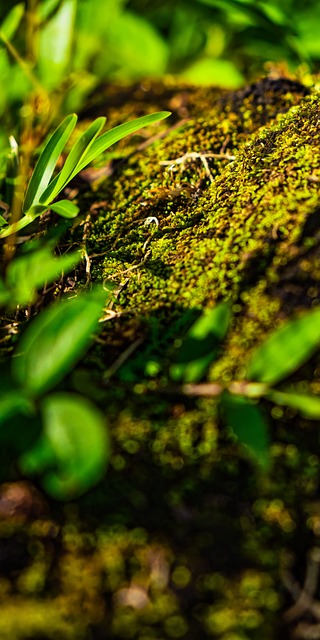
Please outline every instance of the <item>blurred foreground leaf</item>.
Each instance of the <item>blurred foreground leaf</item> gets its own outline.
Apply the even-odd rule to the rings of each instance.
[[[91,401],[76,394],[56,393],[46,397],[41,404],[43,421],[43,432],[33,447],[21,457],[20,464],[22,471],[27,474],[44,473],[42,481],[45,490],[56,499],[67,499],[79,495],[101,479],[106,467],[110,453],[109,441],[104,417]]]
[[[33,404],[28,397],[27,397],[19,390],[11,390],[4,393],[0,395],[0,425],[15,415],[22,413],[28,416],[32,415],[34,412],[34,408]]]
[[[295,409],[305,418],[315,420],[320,419],[320,397],[312,394],[301,394],[290,390],[286,391],[279,391],[271,390],[268,395],[268,396],[274,403],[291,407]]]
[[[92,333],[96,330],[107,296],[106,292],[100,287],[88,293],[83,293],[72,299],[66,299],[55,303],[37,316],[25,331],[19,343],[19,355],[13,359],[13,378],[31,394],[41,394],[53,387],[68,373],[84,353],[92,339]]]
[[[223,302],[217,305],[212,309],[203,313],[195,322],[182,342],[178,352],[176,362],[170,366],[170,377],[176,382],[194,383],[199,381],[205,374],[209,366],[216,358],[221,340],[223,339],[228,329],[231,317],[231,304]]]
[[[9,264],[6,274],[6,287],[10,295],[9,302],[13,305],[25,305],[34,302],[36,290],[48,283],[52,282],[60,275],[73,269],[78,263],[81,256],[80,252],[73,252],[65,255],[58,258],[52,254],[49,247],[44,247],[35,251],[29,252],[24,255],[17,257]]]
[[[266,383],[273,385],[277,383],[292,373],[305,362],[320,345],[320,308],[316,308],[299,318],[288,322],[274,333],[254,352],[247,371],[247,379]]]

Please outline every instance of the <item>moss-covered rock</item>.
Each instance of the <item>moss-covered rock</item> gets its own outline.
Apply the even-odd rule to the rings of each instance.
[[[124,91],[108,88],[86,117],[107,111],[110,126],[155,109],[168,108],[173,111],[172,124],[161,123],[156,141],[124,142],[110,161],[107,178],[78,194],[85,221],[73,229],[73,239],[86,245],[88,278],[116,283],[116,295],[98,342],[69,381],[70,386],[91,395],[106,412],[113,443],[113,453],[105,480],[82,498],[64,507],[47,503],[42,513],[12,511],[9,519],[4,511],[0,534],[9,559],[2,560],[0,637],[6,640],[41,638],[132,638],[136,640],[214,638],[224,640],[268,640],[311,637],[318,617],[312,601],[290,609],[304,581],[306,563],[315,576],[318,564],[316,554],[309,563],[308,550],[317,547],[320,533],[319,490],[319,423],[301,417],[296,410],[275,406],[268,399],[260,402],[270,430],[272,467],[268,475],[258,469],[218,416],[216,397],[191,397],[169,385],[168,370],[175,347],[200,312],[222,300],[232,301],[233,320],[220,357],[208,370],[208,381],[226,382],[242,377],[253,349],[287,319],[319,305],[320,292],[319,207],[320,127],[318,92],[292,79],[263,80],[234,93],[150,83]],[[320,362],[318,353],[288,380],[317,395],[320,388]]]

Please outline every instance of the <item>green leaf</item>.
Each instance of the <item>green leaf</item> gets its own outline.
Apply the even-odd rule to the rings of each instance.
[[[142,77],[155,77],[165,74],[169,55],[169,51],[168,42],[160,34],[151,21],[130,11],[126,10],[119,13],[117,17],[111,21],[108,30],[108,45],[115,58],[116,64],[115,77],[118,79],[131,77],[139,79]]]
[[[1,231],[0,235],[0,239],[7,237],[21,230],[26,227],[30,224],[46,210],[46,207],[34,206],[22,218],[16,222],[6,226],[3,231]]]
[[[56,177],[50,183],[47,188],[43,193],[40,199],[41,203],[46,204],[53,200],[78,172],[77,167],[84,155],[84,154],[88,152],[93,142],[100,132],[106,121],[106,117],[101,117],[96,119],[78,139],[72,148],[68,156],[62,169]]]
[[[204,312],[196,321],[192,326],[182,343],[178,352],[176,362],[170,366],[170,377],[176,382],[195,383],[202,379],[206,372],[210,364],[214,361],[217,356],[221,340],[224,338],[228,329],[231,317],[231,304],[226,301],[217,305],[212,309]]]
[[[283,326],[272,334],[253,354],[247,373],[247,379],[266,383],[273,385],[277,383],[292,373],[306,361],[319,346],[320,342],[320,308],[318,307],[307,313],[302,317],[288,322]]]
[[[82,293],[76,297],[55,303],[38,315],[30,324],[25,331],[19,343],[18,353],[12,362],[13,377],[23,388],[34,395],[38,395],[47,391],[60,381],[72,368],[85,352],[91,341],[93,332],[98,329],[98,324],[106,299],[106,293],[100,286],[88,293]]]
[[[69,219],[73,218],[77,216],[79,212],[79,207],[75,205],[75,204],[68,200],[61,200],[50,205],[50,209],[59,215],[65,218]]]
[[[268,427],[257,405],[251,400],[225,392],[221,398],[220,405],[222,413],[227,425],[231,430],[241,444],[244,445],[250,455],[263,469],[267,470],[270,464],[269,457],[269,440]]]
[[[1,31],[7,39],[11,40],[14,36],[19,26],[25,12],[25,6],[23,1],[12,8],[10,12],[6,16],[5,20],[1,23]]]
[[[60,5],[45,23],[44,23],[39,31],[39,42],[38,65],[42,84],[50,91],[60,85],[70,68],[75,32],[75,23],[78,0],[63,0]]]
[[[40,18],[40,23],[44,22],[57,10],[58,6],[62,4],[62,0],[42,0],[42,1],[37,9],[39,20]]]
[[[0,226],[3,226],[8,224],[7,220],[2,216],[0,214]]]
[[[313,420],[316,420],[320,418],[320,397],[312,394],[305,394],[297,393],[294,391],[279,391],[271,390],[267,396],[276,404],[285,405],[295,409],[305,418]]]
[[[126,136],[146,126],[157,122],[170,116],[172,112],[165,111],[161,112],[158,112],[144,116],[127,123],[122,124],[103,134],[94,141],[87,153],[85,153],[83,158],[78,165],[78,172],[84,168],[92,161],[112,145]]]
[[[6,304],[10,302],[11,298],[11,294],[10,291],[8,291],[2,278],[0,278],[0,306],[6,305]]]
[[[105,470],[110,453],[109,440],[104,417],[94,404],[84,397],[75,394],[57,393],[46,397],[41,404],[43,423],[43,432],[33,448],[24,454],[20,461],[20,465],[24,473],[31,474],[45,472],[42,482],[46,491],[56,499],[69,499],[79,495],[100,480]]]
[[[17,390],[13,390],[11,391],[7,391],[0,396],[0,424],[6,421],[16,415],[21,413],[28,416],[32,415],[34,412],[34,408],[33,404],[28,397],[25,396],[21,391]]]
[[[225,60],[214,58],[203,58],[193,63],[181,74],[183,79],[193,84],[205,86],[212,86],[212,81],[217,86],[232,89],[237,89],[243,85],[244,79],[241,73],[235,64],[230,60]]]
[[[63,273],[67,272],[74,268],[78,263],[81,257],[80,251],[67,254],[59,258],[53,255],[47,246],[39,250],[30,252],[11,261],[7,269],[6,276],[6,286],[11,295],[11,303],[14,305],[25,305],[33,302],[35,298],[36,290],[48,283],[52,282]]]
[[[42,194],[48,185],[57,162],[76,124],[77,120],[76,113],[66,117],[60,124],[48,140],[38,160],[28,185],[24,200],[23,211],[25,213],[29,211],[33,205],[38,205]]]

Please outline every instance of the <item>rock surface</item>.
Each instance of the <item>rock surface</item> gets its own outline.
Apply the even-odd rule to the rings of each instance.
[[[1,617],[0,635],[4,640],[101,638],[145,640],[170,639],[266,640],[319,637],[316,599],[319,559],[316,553],[320,532],[319,481],[319,421],[303,419],[297,411],[261,400],[262,411],[269,425],[271,469],[268,475],[260,471],[217,414],[216,397],[191,397],[169,386],[168,370],[175,347],[199,313],[223,300],[232,301],[233,319],[220,356],[208,370],[207,381],[225,383],[242,377],[253,350],[275,329],[289,319],[320,305],[320,132],[319,93],[295,80],[270,77],[234,93],[150,83],[121,90],[114,88],[102,89],[84,116],[88,118],[107,112],[110,127],[152,110],[170,109],[174,116],[160,125],[151,145],[149,130],[144,141],[124,141],[110,160],[105,176],[93,184],[93,192],[79,190],[79,201],[87,218],[72,231],[75,240],[86,244],[88,279],[116,283],[115,296],[99,341],[73,375],[73,387],[92,396],[105,411],[113,440],[113,453],[105,481],[82,498],[65,506],[50,504],[29,520],[18,518],[0,522],[0,534],[7,550],[0,576]],[[320,392],[320,361],[318,352],[286,381],[303,391]],[[315,584],[308,601],[298,602],[307,569]],[[81,177],[91,182],[102,174],[92,172]]]

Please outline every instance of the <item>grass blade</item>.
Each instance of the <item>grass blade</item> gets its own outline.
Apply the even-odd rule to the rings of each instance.
[[[42,194],[40,200],[41,203],[46,204],[50,203],[55,198],[74,176],[78,171],[77,167],[86,153],[88,152],[92,144],[103,127],[106,121],[106,117],[101,117],[96,119],[78,139],[72,148],[68,156],[62,169],[56,177],[50,182],[48,186]]]
[[[52,254],[48,245],[41,249],[30,252],[17,258],[9,263],[6,274],[6,287],[10,294],[10,305],[19,305],[23,306],[34,302],[36,298],[36,291],[47,283],[51,283],[62,274],[68,272],[77,266],[82,254],[78,251],[66,254],[58,258]]]
[[[39,203],[42,194],[48,185],[57,162],[77,122],[77,115],[73,114],[66,117],[56,129],[47,142],[37,162],[29,183],[25,196],[23,206],[23,212],[26,213],[34,205]]]
[[[100,137],[95,140],[88,151],[78,165],[76,173],[80,171],[92,161],[112,145],[126,136],[146,126],[168,117],[172,113],[165,111],[161,112],[158,112],[144,116],[127,123],[122,124],[101,135]]]

